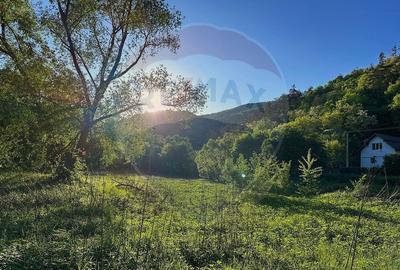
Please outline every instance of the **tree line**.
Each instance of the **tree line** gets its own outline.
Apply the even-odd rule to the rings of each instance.
[[[204,177],[219,181],[234,181],[240,186],[250,182],[250,178],[265,177],[271,173],[297,175],[302,161],[310,148],[317,167],[322,166],[325,171],[334,171],[345,166],[345,132],[369,128],[398,126],[400,119],[400,58],[395,49],[389,57],[380,54],[378,63],[362,69],[357,69],[345,76],[340,75],[325,85],[301,91],[294,86],[277,100],[290,108],[284,121],[274,122],[266,118],[248,124],[245,131],[229,133],[219,138],[210,140],[197,152],[186,138],[157,136],[143,126],[134,116],[141,112],[143,94],[150,89],[161,91],[164,104],[177,109],[195,112],[204,105],[206,98],[205,85],[193,85],[183,77],[175,77],[161,67],[146,73],[137,68],[137,64],[162,48],[177,49],[179,44],[177,33],[182,21],[181,13],[162,1],[51,1],[38,9],[32,2],[7,0],[0,2],[0,170],[27,170],[54,173],[57,177],[68,178],[80,167],[92,172],[104,170],[123,170],[183,177]],[[353,166],[359,165],[359,150],[368,134],[351,133],[350,162]],[[394,157],[387,162],[395,169],[398,159]],[[269,166],[270,172],[262,171]]]

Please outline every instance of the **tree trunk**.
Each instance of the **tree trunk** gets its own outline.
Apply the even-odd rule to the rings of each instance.
[[[75,151],[76,149],[81,154],[79,155],[84,155],[87,145],[88,138],[91,130],[94,124],[94,111],[91,107],[85,112],[83,120],[81,124],[78,142],[77,142]]]
[[[76,174],[76,165],[78,161],[78,158],[85,158],[87,144],[90,132],[94,124],[94,108],[88,108],[84,114],[83,120],[81,123],[79,138],[74,148],[75,149],[68,150],[63,153],[62,154],[60,162],[56,169],[55,174],[55,179],[63,181],[70,181],[75,178]]]

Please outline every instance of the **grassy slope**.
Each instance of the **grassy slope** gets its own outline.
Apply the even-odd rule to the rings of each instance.
[[[359,203],[345,192],[330,193],[311,198],[304,198],[273,195],[254,197],[243,193],[240,197],[230,187],[201,180],[188,180],[152,178],[148,180],[136,177],[118,176],[102,176],[92,177],[71,185],[52,183],[46,175],[30,174],[9,174],[0,176],[0,269],[132,269],[136,268],[189,269],[193,268],[216,269],[224,268],[243,269],[344,269],[355,223],[357,219]],[[359,235],[354,269],[400,269],[400,206],[369,200],[365,207]]]

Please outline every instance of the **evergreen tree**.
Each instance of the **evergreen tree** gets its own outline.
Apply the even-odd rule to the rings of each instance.
[[[302,157],[302,160],[299,160],[300,182],[298,185],[298,192],[302,195],[314,195],[318,193],[319,179],[322,173],[322,167],[314,167],[315,163],[317,159],[313,157],[311,151],[311,147],[307,153],[307,157]]]
[[[379,55],[379,64],[383,64],[384,63],[386,58],[384,53],[382,51]]]
[[[395,57],[397,56],[397,49],[398,51],[397,45],[394,45],[392,49],[392,56]]]

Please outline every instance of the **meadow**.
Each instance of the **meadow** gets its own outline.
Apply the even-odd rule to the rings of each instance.
[[[20,173],[10,173],[0,175],[0,269],[215,269],[400,269],[400,208],[398,204],[371,197],[363,203],[348,190],[343,190],[306,197],[240,192],[232,186],[200,179],[192,180],[124,175],[95,175],[83,177],[72,183],[57,182],[46,174]]]

